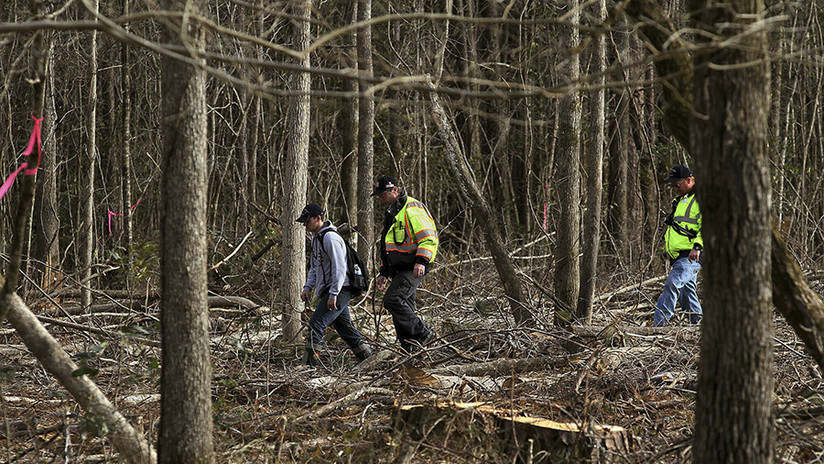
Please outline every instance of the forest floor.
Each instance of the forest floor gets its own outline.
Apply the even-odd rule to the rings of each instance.
[[[220,463],[339,462],[451,463],[456,462],[533,462],[690,463],[700,330],[678,321],[672,329],[647,328],[664,277],[646,280],[598,294],[593,326],[563,329],[552,326],[552,305],[538,285],[532,287],[537,329],[515,327],[488,266],[468,266],[459,271],[440,269],[427,278],[418,295],[420,313],[440,337],[412,356],[399,352],[390,319],[369,296],[352,308],[353,318],[379,354],[360,365],[333,331],[328,332],[321,367],[306,367],[298,363],[304,340],[284,341],[278,328],[280,309],[253,305],[214,305],[211,310],[214,381],[213,394],[216,449]],[[148,296],[142,304],[97,296],[108,305],[91,314],[68,316],[71,298],[59,299],[64,311],[55,310],[54,304],[32,304],[37,314],[51,314],[47,327],[117,406],[154,443],[159,422],[159,360],[158,303]],[[11,330],[5,330],[0,348],[0,462],[119,462],[98,421],[86,416],[58,383],[32,357]],[[774,322],[776,463],[821,462],[824,457],[824,391],[821,373],[785,321],[777,316]],[[257,292],[225,288],[232,294],[262,301]],[[89,328],[66,327],[61,320]]]

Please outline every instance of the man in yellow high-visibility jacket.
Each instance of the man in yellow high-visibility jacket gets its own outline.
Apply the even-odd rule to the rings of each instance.
[[[662,292],[657,301],[653,321],[653,326],[666,326],[674,313],[676,302],[680,303],[682,310],[686,313],[691,324],[698,324],[702,318],[702,308],[697,295],[697,275],[701,268],[703,245],[701,230],[702,218],[698,203],[695,198],[696,192],[695,181],[692,171],[686,166],[680,165],[672,168],[665,181],[671,185],[678,198],[673,200],[672,212],[665,221],[667,228],[665,234],[665,251],[670,261],[671,269]]]
[[[377,196],[381,204],[387,207],[384,219],[384,224],[379,243],[381,263],[377,284],[378,290],[385,291],[383,306],[391,313],[398,340],[402,347],[409,353],[433,340],[436,335],[416,313],[415,292],[434,261],[439,243],[437,230],[433,218],[423,203],[409,196],[399,186],[396,178],[389,176],[382,176],[376,181],[372,196]]]

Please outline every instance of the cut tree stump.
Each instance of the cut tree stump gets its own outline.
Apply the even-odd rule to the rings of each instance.
[[[469,403],[440,401],[430,404],[403,405],[399,408],[395,431],[419,444],[426,443],[435,449],[444,448],[457,453],[469,453],[477,459],[496,460],[505,457],[510,461],[517,455],[519,462],[542,463],[581,462],[603,463],[622,462],[622,457],[631,451],[633,440],[630,432],[620,426],[559,422],[527,415],[522,412],[499,408],[483,402]],[[406,444],[405,454],[414,454],[418,446]]]

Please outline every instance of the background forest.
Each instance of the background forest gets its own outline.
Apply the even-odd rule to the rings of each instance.
[[[164,206],[164,189],[198,182],[205,189],[204,242],[208,281],[208,332],[213,374],[209,388],[217,458],[195,462],[360,461],[435,462],[511,461],[524,451],[484,441],[499,425],[488,416],[468,422],[459,410],[426,403],[463,435],[448,443],[433,436],[446,432],[400,406],[439,399],[482,400],[537,416],[580,425],[582,436],[566,447],[533,431],[528,433],[550,453],[521,459],[626,462],[685,462],[691,457],[699,334],[694,328],[656,330],[646,327],[666,269],[660,241],[672,194],[662,181],[673,164],[692,165],[699,189],[707,178],[721,184],[736,172],[704,170],[683,141],[685,128],[666,118],[673,86],[659,66],[674,54],[638,31],[652,20],[631,10],[634,1],[465,0],[327,1],[218,0],[206,2],[4,0],[0,5],[0,164],[7,175],[19,166],[33,127],[33,109],[42,109],[42,153],[33,202],[26,211],[23,174],[0,202],[2,259],[13,262],[15,236],[22,248],[21,276],[16,291],[81,368],[72,374],[92,379],[149,442],[160,441],[161,309],[171,307],[161,296],[163,224],[181,220],[189,205]],[[318,202],[372,266],[383,212],[369,197],[375,177],[394,174],[411,195],[425,202],[437,222],[441,241],[437,261],[419,293],[419,307],[444,340],[411,361],[396,349],[393,331],[375,290],[358,302],[352,314],[368,339],[388,354],[359,370],[341,342],[330,335],[327,365],[317,369],[297,365],[305,334],[299,291],[305,279],[308,237],[294,220],[307,201]],[[822,112],[824,34],[820,2],[766,1],[753,30],[765,37],[767,60],[766,156],[772,218],[806,277],[816,288],[824,255],[824,126]],[[49,462],[71,454],[102,463],[116,458],[103,436],[111,431],[83,414],[30,357],[11,328],[5,332],[7,365],[2,367],[3,462]],[[776,315],[773,419],[777,437],[768,462],[815,462],[824,455],[820,423],[821,373],[788,322]],[[187,140],[191,150],[204,145],[203,178],[181,165],[166,169],[169,82],[187,80],[168,61],[203,71],[204,131]],[[698,1],[656,1],[690,54],[702,56],[701,41],[718,39],[695,28]],[[584,434],[598,423],[622,428],[613,435]],[[25,235],[16,235],[20,216],[26,218]],[[500,358],[512,364],[480,367]],[[730,10],[748,3],[730,1]]]

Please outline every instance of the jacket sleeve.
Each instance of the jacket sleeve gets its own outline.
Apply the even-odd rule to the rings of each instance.
[[[303,287],[303,290],[310,290],[315,287],[316,283],[316,271],[315,254],[314,249],[317,238],[313,238],[311,244],[312,250],[310,253],[310,258],[309,269],[306,282]]]
[[[416,263],[427,265],[433,263],[437,252],[439,243],[439,239],[435,223],[425,206],[421,202],[416,202],[407,206],[407,221],[414,236],[413,240],[417,245],[415,260]]]
[[[331,280],[329,288],[329,298],[336,297],[345,283],[346,278],[347,264],[346,249],[342,237],[336,233],[330,233],[331,237],[326,240],[327,244],[325,248],[329,257],[330,255],[331,276]]]

